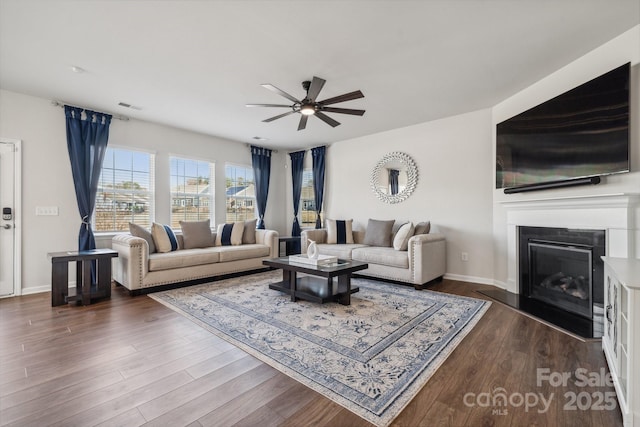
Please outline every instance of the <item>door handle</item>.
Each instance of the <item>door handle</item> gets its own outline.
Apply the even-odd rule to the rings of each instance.
[[[3,228],[6,229],[11,229],[11,224],[5,224]]]

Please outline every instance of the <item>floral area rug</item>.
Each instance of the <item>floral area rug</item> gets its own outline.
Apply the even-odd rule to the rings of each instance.
[[[263,273],[150,294],[152,298],[182,314],[219,336],[376,425],[387,426],[411,400],[488,309],[491,302],[426,290],[418,291],[408,286],[396,285],[368,279],[352,279],[352,286],[358,286],[360,290],[351,296],[351,306],[345,306],[335,303],[319,304],[303,301],[291,302],[289,296],[267,287],[269,283],[282,280],[280,270]]]

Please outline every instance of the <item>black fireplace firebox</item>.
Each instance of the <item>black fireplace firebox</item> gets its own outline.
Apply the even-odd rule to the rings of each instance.
[[[592,323],[596,334],[603,321],[604,283],[603,263],[600,257],[605,255],[605,230],[581,230],[562,228],[526,227],[520,226],[518,230],[519,286],[520,296],[539,306],[539,310],[551,311],[568,314],[567,319],[577,316]]]

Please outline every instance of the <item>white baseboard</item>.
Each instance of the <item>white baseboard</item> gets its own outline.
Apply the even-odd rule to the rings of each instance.
[[[47,286],[28,287],[24,288],[21,289],[21,295],[26,295],[40,293],[46,292],[50,292],[51,290],[51,286],[49,285],[45,285]]]
[[[51,290],[51,285],[47,285],[43,286],[38,286],[22,288],[21,291],[21,295],[26,295],[46,292],[50,292]],[[69,283],[69,289],[75,289],[76,285],[74,281],[73,281]]]
[[[481,277],[473,276],[461,275],[457,274],[445,273],[444,278],[451,280],[467,282],[474,283],[489,285],[498,286],[494,279],[485,278]]]

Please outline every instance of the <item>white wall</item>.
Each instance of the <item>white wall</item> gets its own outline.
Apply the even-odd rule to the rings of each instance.
[[[631,61],[631,85],[630,89],[631,129],[630,141],[631,173],[604,177],[601,184],[594,186],[575,187],[505,195],[502,190],[493,190],[493,221],[495,262],[494,269],[495,284],[506,288],[507,274],[507,231],[506,212],[502,204],[506,201],[521,201],[549,198],[559,198],[573,196],[585,196],[618,193],[640,193],[640,26],[637,26],[587,54],[517,94],[496,105],[492,110],[492,142],[494,153],[491,159],[495,159],[495,125],[502,121],[541,103],[626,63]],[[493,174],[495,174],[495,162],[493,162]]]
[[[491,155],[490,110],[482,110],[462,115],[331,144],[327,149],[324,218],[341,219],[353,218],[355,228],[365,229],[369,218],[420,221],[430,220],[436,230],[445,234],[447,241],[447,277],[482,282],[492,282],[493,255],[490,250],[492,239],[492,193]],[[414,192],[406,201],[396,204],[386,204],[378,200],[370,187],[370,174],[377,163],[384,155],[394,151],[409,153],[417,165],[419,173],[418,184]],[[469,253],[469,261],[462,263],[460,252]],[[289,212],[288,224],[294,220]],[[287,180],[291,179],[288,171]]]
[[[64,110],[53,106],[49,100],[2,90],[0,94],[0,136],[23,141],[22,166],[22,207],[21,211],[23,228],[22,257],[22,293],[50,290],[51,266],[46,253],[76,249],[80,224],[67,149]],[[223,222],[225,217],[225,185],[224,162],[251,166],[251,152],[245,144],[190,132],[174,128],[136,120],[125,121],[113,120],[110,129],[109,145],[151,150],[156,153],[156,222],[169,223],[170,208],[168,167],[170,155],[175,155],[209,160],[216,163],[216,222]],[[276,153],[273,158],[269,197],[265,220],[267,226],[283,234],[286,227],[281,208],[285,203],[282,189],[285,185],[284,172],[284,153]],[[59,216],[35,216],[35,206],[58,206]],[[99,241],[97,246],[105,246],[109,242]]]
[[[332,144],[328,149],[324,212],[328,218],[354,218],[357,227],[365,229],[368,218],[421,221],[428,220],[447,237],[447,274],[450,278],[503,285],[507,277],[506,232],[506,214],[500,202],[506,200],[614,193],[640,193],[640,25],[492,108]],[[507,195],[495,189],[495,124],[555,96],[628,61],[632,62],[632,132],[631,139],[632,173],[608,177],[598,186],[554,190]],[[48,100],[0,90],[0,137],[23,140],[23,204],[22,208],[23,240],[22,288],[25,292],[50,289],[50,263],[45,255],[49,252],[76,248],[79,222],[67,151],[63,110],[52,106]],[[113,120],[111,127],[110,145],[155,150],[157,157],[157,202],[156,219],[161,222],[169,221],[169,180],[167,175],[169,155],[179,155],[207,159],[216,162],[216,218],[219,223],[224,217],[224,162],[250,165],[250,153],[245,144],[135,120],[127,122]],[[419,169],[419,182],[413,195],[404,202],[393,205],[381,203],[370,190],[369,179],[372,170],[380,158],[391,151],[402,151],[412,156]],[[275,229],[282,235],[289,235],[292,223],[291,182],[288,154],[280,151],[274,155],[266,220],[267,227]],[[35,206],[59,206],[59,217],[35,216]],[[469,253],[469,261],[462,262],[460,252]]]

